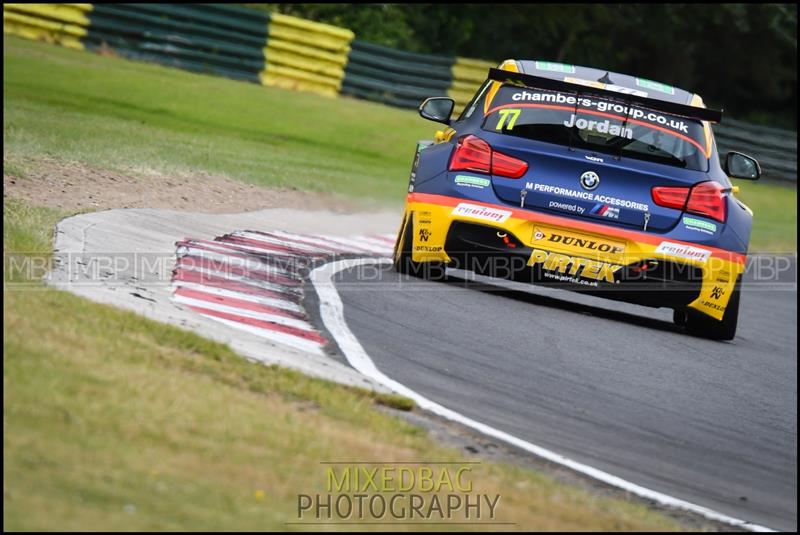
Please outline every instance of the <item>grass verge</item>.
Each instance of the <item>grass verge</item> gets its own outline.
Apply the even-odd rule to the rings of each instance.
[[[52,208],[32,206],[17,200],[10,199],[4,200],[3,219],[3,282],[22,283],[30,282],[33,271],[29,266],[38,266],[40,275],[47,269],[52,248],[51,244],[54,230],[57,222],[68,214]]]
[[[380,396],[314,379],[286,370],[247,362],[223,345],[137,315],[39,285],[22,289],[8,283],[3,291],[4,447],[4,530],[172,530],[280,530],[299,527],[285,523],[297,521],[298,494],[325,493],[327,478],[323,461],[367,460],[468,462],[459,452],[435,445],[421,429],[374,409],[374,403],[410,408],[401,397]],[[681,527],[672,520],[641,505],[597,495],[523,468],[488,462],[470,466],[474,494],[501,495],[494,521],[512,523],[506,529],[563,530],[673,530]],[[22,250],[48,255],[52,225],[62,214],[5,201],[4,206],[4,253]],[[412,527],[427,529],[485,527],[439,525]],[[465,521],[462,511],[452,521]]]
[[[411,112],[347,98],[336,99],[281,90],[158,66],[60,48],[8,36],[4,41],[4,168],[9,165],[22,174],[41,156],[85,163],[94,167],[130,172],[137,169],[186,174],[198,169],[265,186],[291,187],[303,190],[335,192],[399,203],[403,196],[416,140],[432,137],[435,128]]]
[[[42,156],[130,174],[143,171],[185,175],[200,170],[260,185],[333,192],[399,206],[403,198],[413,150],[417,139],[431,139],[436,126],[419,118],[414,112],[347,98],[333,99],[282,90],[62,48],[8,36],[4,40],[4,172],[23,178]],[[761,252],[796,251],[796,186],[743,182],[741,197],[756,213],[750,250]]]
[[[740,193],[736,196],[754,211],[754,222],[751,237],[750,252],[769,253],[788,253],[797,251],[797,190],[796,186],[771,182],[757,182],[738,180],[735,184],[740,187]]]

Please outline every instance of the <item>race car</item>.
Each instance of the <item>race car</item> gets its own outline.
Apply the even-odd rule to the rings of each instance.
[[[403,218],[394,249],[394,267],[399,272],[429,279],[444,278],[446,267],[469,270],[489,276],[555,285],[612,299],[674,309],[673,320],[692,334],[719,340],[733,340],[737,326],[741,280],[745,265],[754,213],[738,199],[729,177],[757,180],[762,173],[757,161],[744,153],[728,152],[721,164],[710,123],[721,121],[722,112],[707,108],[696,94],[656,81],[598,69],[545,61],[506,60],[493,70],[457,118],[452,118],[455,102],[446,96],[426,99],[419,108],[421,117],[447,125],[432,141],[418,142],[413,162]]]

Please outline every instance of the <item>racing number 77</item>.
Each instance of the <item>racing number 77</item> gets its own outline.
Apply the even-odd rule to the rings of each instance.
[[[520,114],[521,109],[504,109],[498,111],[499,118],[498,122],[496,126],[496,130],[502,130],[509,116],[511,116],[510,121],[508,119],[507,130],[512,130]]]

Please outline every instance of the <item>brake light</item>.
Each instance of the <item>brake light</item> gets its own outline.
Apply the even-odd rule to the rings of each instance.
[[[460,170],[466,170],[512,178],[518,178],[524,175],[528,168],[528,164],[524,161],[493,150],[487,142],[473,135],[468,135],[459,139],[450,161],[449,170],[453,171]]]
[[[689,192],[689,187],[654,187],[652,190],[652,196],[655,203],[660,206],[678,209],[684,209]]]
[[[493,151],[492,156],[492,174],[512,178],[518,178],[524,175],[528,168],[528,164],[523,161],[496,151]]]
[[[725,197],[727,193],[726,189],[720,184],[716,182],[710,181],[698,184],[693,187],[690,194],[686,209],[689,212],[708,216],[720,222],[724,222],[726,218],[726,204]]]
[[[720,184],[713,181],[698,183],[692,187],[652,187],[652,198],[657,205],[706,216],[721,222],[726,220],[726,206],[725,197],[728,191]]]
[[[489,174],[491,169],[491,149],[488,143],[475,136],[469,135],[458,140],[455,150],[452,156],[449,168],[451,171],[460,170],[466,170],[479,172]]]

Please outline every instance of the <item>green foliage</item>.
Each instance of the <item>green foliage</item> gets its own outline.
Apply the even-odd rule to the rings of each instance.
[[[771,125],[796,128],[797,5],[761,4],[537,4],[533,5],[515,4],[266,4],[266,9],[347,27],[360,39],[412,51],[455,55],[500,61],[507,58],[545,59],[603,68],[665,82],[701,94],[709,105],[723,108],[735,117],[746,117]]]
[[[287,4],[246,4],[249,6],[326,23],[351,29],[357,33],[359,39],[411,51],[427,50],[425,43],[417,43],[411,26],[405,22],[406,10],[405,6],[393,4],[364,4],[360,5],[340,4],[309,4],[289,3]]]

